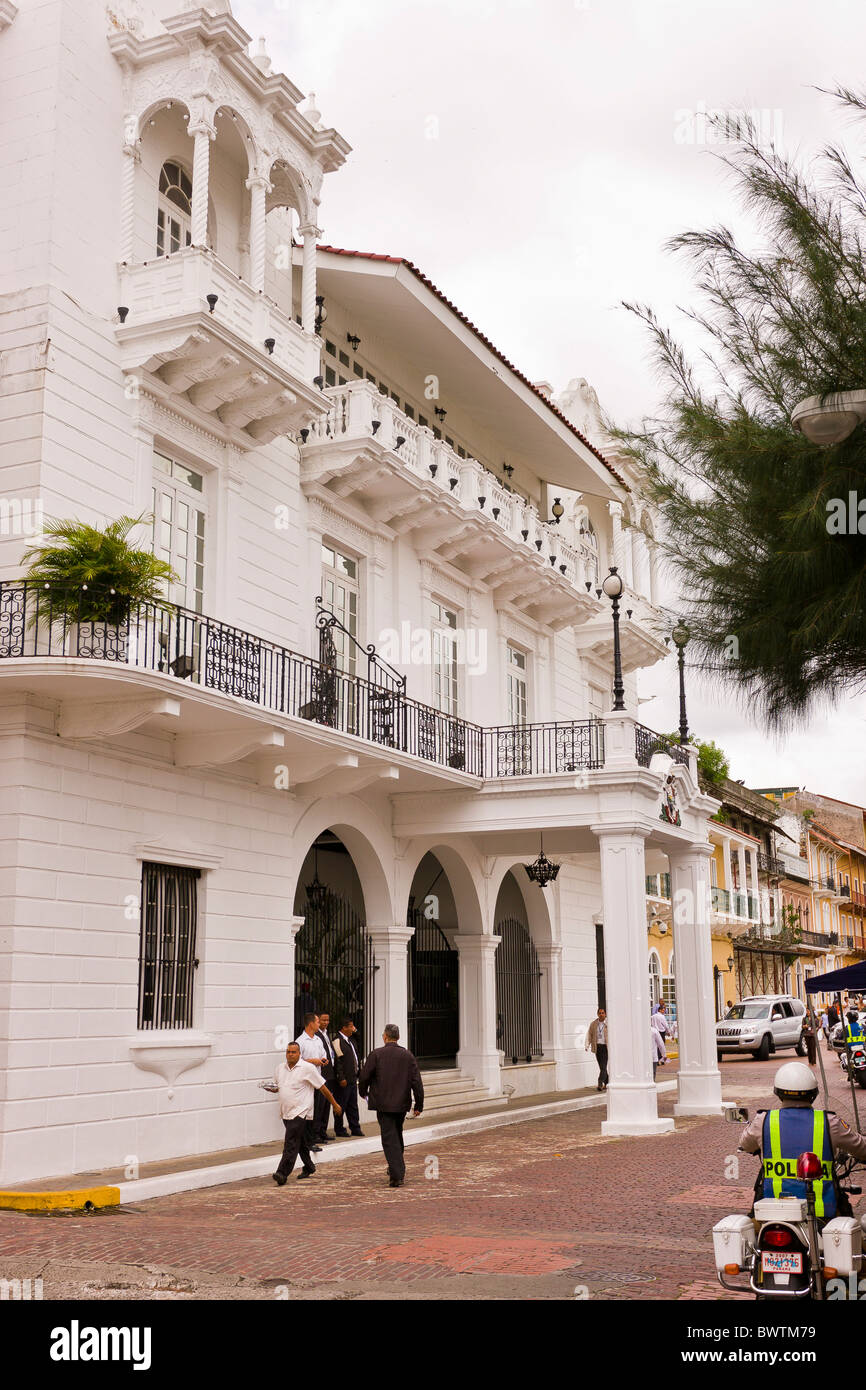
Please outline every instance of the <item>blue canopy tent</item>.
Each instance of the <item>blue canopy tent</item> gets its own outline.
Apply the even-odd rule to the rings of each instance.
[[[805,982],[806,991],[812,993],[820,992],[827,993],[833,993],[843,990],[854,991],[858,993],[866,991],[866,960],[847,967],[809,978]]]

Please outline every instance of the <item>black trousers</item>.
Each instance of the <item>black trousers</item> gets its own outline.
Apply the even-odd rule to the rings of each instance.
[[[322,1094],[321,1088],[315,1091],[314,1104],[313,1130],[316,1142],[320,1142],[326,1136],[329,1120],[330,1104]],[[330,1083],[325,1083],[330,1090]]]
[[[299,1153],[304,1168],[310,1169],[315,1167],[309,1150],[306,1133],[307,1120],[301,1117],[290,1120],[284,1120],[285,1132],[284,1148],[280,1162],[276,1171],[278,1175],[288,1177],[292,1171]]]
[[[599,1084],[604,1085],[608,1085],[608,1048],[606,1044],[597,1044],[596,1057],[599,1069]]]
[[[382,1147],[388,1166],[391,1179],[402,1181],[405,1177],[403,1129],[406,1114],[378,1111],[377,1118],[380,1130]]]
[[[344,1120],[348,1120],[350,1133],[356,1134],[360,1132],[360,1121],[358,1101],[358,1091],[356,1082],[348,1082],[345,1088],[338,1085],[334,1093],[345,1114],[339,1116],[335,1115],[334,1121],[335,1135],[342,1135],[346,1134]]]

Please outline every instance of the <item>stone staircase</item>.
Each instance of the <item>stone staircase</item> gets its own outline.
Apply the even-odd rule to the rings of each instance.
[[[502,1098],[490,1098],[486,1088],[472,1078],[465,1075],[459,1068],[441,1070],[421,1071],[425,1097],[423,1118],[430,1118],[434,1112],[440,1114],[473,1110],[481,1110],[503,1104]]]

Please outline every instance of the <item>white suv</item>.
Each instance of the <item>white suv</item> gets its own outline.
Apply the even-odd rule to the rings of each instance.
[[[802,1036],[805,1006],[799,999],[789,995],[765,995],[747,997],[729,1009],[724,1019],[717,1022],[716,1028],[717,1050],[720,1061],[724,1052],[750,1052],[755,1059],[764,1060],[773,1052],[782,1048],[793,1047],[800,1056],[805,1055],[806,1049]]]

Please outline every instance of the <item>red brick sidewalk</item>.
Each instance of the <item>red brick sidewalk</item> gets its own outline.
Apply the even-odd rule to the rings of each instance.
[[[727,1298],[714,1278],[710,1228],[723,1214],[748,1208],[756,1161],[735,1154],[740,1129],[724,1120],[678,1120],[676,1134],[640,1139],[601,1139],[598,1111],[586,1111],[443,1141],[430,1150],[407,1149],[407,1184],[390,1191],[380,1155],[322,1169],[312,1180],[277,1189],[269,1178],[183,1194],[91,1215],[47,1217],[0,1211],[0,1276],[44,1276],[46,1298],[67,1296],[87,1285],[86,1298],[113,1281],[104,1296],[145,1297],[149,1281],[164,1288],[167,1296],[271,1298],[290,1287],[293,1297],[404,1297],[668,1299]],[[770,1099],[775,1063],[738,1059],[724,1064],[725,1094],[754,1108]],[[836,1068],[831,1074],[839,1112],[851,1118]],[[664,1095],[659,1109],[670,1114],[674,1096]]]

